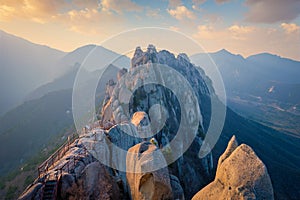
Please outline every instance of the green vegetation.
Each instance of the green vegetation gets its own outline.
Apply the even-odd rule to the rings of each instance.
[[[31,175],[28,175],[25,180],[23,186],[25,188],[32,183],[33,183],[34,179],[35,178]]]
[[[2,190],[6,187],[5,182],[4,180],[0,180],[0,190]]]
[[[27,160],[27,161],[16,169],[7,174],[7,175],[0,178],[0,190],[4,190],[6,193],[5,199],[14,199],[18,196],[20,191],[22,191],[29,185],[34,181],[37,176],[37,167],[44,161],[62,145],[67,139],[67,135],[73,133],[74,128],[73,126],[70,128],[66,128],[61,131],[56,137],[51,138],[47,145],[47,151],[41,151]]]
[[[6,193],[5,198],[7,200],[9,200],[14,199],[15,195],[15,191],[16,192],[18,188],[15,186],[9,186],[9,187]]]
[[[232,98],[229,102],[234,111],[247,118],[277,130],[293,136],[299,137],[300,124],[298,123],[300,120],[300,116],[291,112],[281,110],[273,105],[278,105],[278,107],[285,108],[288,104],[277,102],[268,102],[266,99],[266,103],[257,104],[255,101],[250,101],[242,103]],[[291,105],[288,106],[291,107]]]
[[[71,114],[67,114],[66,111],[70,110],[72,101],[72,90],[64,90],[62,91],[50,93],[39,99],[29,101],[16,108],[8,113],[2,118],[0,118],[0,141],[2,142],[0,146],[0,161],[1,163],[0,176],[6,174],[15,169],[23,162],[22,166],[26,162],[33,157],[39,152],[46,150],[49,151],[49,142],[56,141],[60,142],[60,134],[66,127],[70,127],[73,123],[73,119]],[[10,133],[4,134],[8,129]],[[26,170],[31,167],[33,166],[27,166]]]

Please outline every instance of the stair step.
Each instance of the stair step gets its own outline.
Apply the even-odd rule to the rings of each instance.
[[[44,196],[44,198],[53,198],[55,196],[51,195],[48,195]]]
[[[44,189],[44,192],[50,192],[54,191],[54,188],[50,189]]]
[[[56,187],[56,185],[45,185],[45,188],[51,188]]]
[[[53,196],[46,196],[44,197],[42,198],[44,199],[54,199]]]
[[[55,198],[56,196],[55,194],[57,186],[57,181],[55,180],[49,180],[47,181],[46,181],[43,191],[43,200],[52,200],[57,198]]]
[[[48,191],[43,193],[45,194],[43,195],[52,195],[53,193],[53,191]]]
[[[53,196],[53,193],[47,193],[45,194],[43,195],[45,196]]]
[[[45,191],[46,189],[51,190],[55,188],[56,187],[45,187]]]
[[[58,183],[55,181],[51,182],[53,181],[50,182],[48,181],[47,180],[46,185],[56,185]]]
[[[47,196],[49,195],[45,196],[43,197],[45,198],[49,198],[47,199],[52,198],[54,197],[52,196]]]

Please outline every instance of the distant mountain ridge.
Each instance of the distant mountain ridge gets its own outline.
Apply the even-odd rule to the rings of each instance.
[[[0,90],[1,94],[0,105],[0,115],[4,113],[13,107],[22,102],[22,100],[27,94],[29,92],[39,85],[43,84],[51,80],[61,73],[65,73],[63,68],[56,68],[55,64],[57,60],[63,57],[66,53],[46,46],[34,44],[28,41],[1,31],[0,32],[0,82]]]
[[[111,59],[118,58],[114,63],[116,65],[123,65],[129,67],[130,63],[129,59],[103,47],[95,45],[88,45],[80,47],[69,53],[60,51],[43,45],[38,45],[0,30],[0,83],[0,91],[2,95],[0,101],[0,116],[14,107],[20,104],[25,100],[29,100],[40,97],[54,90],[54,88],[42,92],[41,86],[48,84],[71,72],[75,72],[82,63],[92,71],[97,70],[101,64],[110,61]],[[64,89],[66,86],[61,85],[55,89]],[[84,58],[88,58],[86,62]],[[34,91],[36,90],[41,92]]]
[[[195,63],[201,66],[213,67],[209,60],[210,56],[216,64],[223,79],[226,91],[228,105],[237,112],[247,117],[274,128],[278,130],[288,132],[293,134],[300,135],[300,127],[297,122],[300,120],[300,62],[267,53],[262,53],[245,58],[240,55],[235,55],[223,49],[217,52],[208,54],[198,54],[191,56],[191,60]]]

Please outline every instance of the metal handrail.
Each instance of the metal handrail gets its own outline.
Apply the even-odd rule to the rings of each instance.
[[[46,160],[38,167],[38,177],[41,178],[41,175],[45,174],[51,166],[65,155],[65,154],[69,149],[70,144],[74,142],[79,136],[77,133],[74,133],[70,136],[72,137],[68,136],[68,140],[58,149]],[[93,129],[97,127],[101,127],[100,122],[101,121],[97,121],[91,124],[90,123],[90,128]],[[87,130],[83,130],[84,133]]]
[[[72,134],[71,136],[72,137],[68,136],[68,140],[58,149],[46,160],[40,165],[39,164],[38,171],[38,177],[41,178],[41,175],[47,172],[50,167],[57,161],[62,157],[65,155],[65,154],[69,149],[70,144],[74,142],[78,137],[78,134],[76,133]]]

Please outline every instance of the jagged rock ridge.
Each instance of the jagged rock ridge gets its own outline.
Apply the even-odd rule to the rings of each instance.
[[[210,106],[210,99],[214,94],[210,81],[203,72],[196,69],[185,54],[180,54],[176,57],[165,49],[158,53],[153,45],[149,45],[147,51],[143,52],[141,48],[137,48],[132,60],[132,65],[129,70],[123,69],[118,73],[117,81],[108,81],[105,98],[99,124],[90,129],[86,129],[81,135],[70,147],[68,153],[52,166],[42,179],[38,179],[19,199],[26,199],[39,198],[43,193],[44,187],[42,183],[50,178],[54,178],[59,170],[57,196],[63,199],[83,199],[87,198],[102,199],[191,199],[195,193],[205,186],[212,180],[213,166],[211,153],[201,159],[197,156],[203,141],[210,117],[210,111],[206,108]],[[168,156],[176,147],[167,145],[175,137],[180,121],[181,110],[178,100],[172,91],[159,85],[151,84],[145,85],[141,84],[148,78],[162,78],[155,71],[147,70],[147,67],[153,64],[167,64],[185,77],[195,92],[200,109],[200,121],[196,136],[189,149],[175,162],[164,168],[147,173],[141,173],[141,169],[153,164],[151,160],[155,163],[168,163]],[[225,163],[235,148],[231,147],[220,160]],[[161,147],[166,147],[167,152],[161,151],[160,156],[153,157],[149,152],[160,151]],[[185,87],[175,82],[179,91],[186,91]],[[137,152],[139,156],[130,156],[126,152]],[[124,150],[121,154],[113,148],[120,148]],[[100,188],[103,184],[108,186],[99,193]],[[164,106],[165,110],[154,106],[156,105]],[[68,168],[62,167],[65,163],[69,163]],[[195,103],[195,99],[191,99],[188,103]],[[97,159],[109,166],[103,166]],[[161,122],[166,123],[160,128]],[[186,135],[190,134],[187,127]],[[131,170],[126,174],[126,168]],[[146,64],[146,68],[139,67]],[[189,94],[185,94],[188,100]],[[151,136],[153,132],[157,134]],[[151,138],[151,143],[147,142]]]
[[[212,163],[212,158],[211,153],[202,159],[198,159],[198,153],[204,137],[204,131],[207,127],[209,122],[210,110],[206,108],[210,105],[210,98],[214,93],[209,80],[203,71],[198,71],[193,64],[191,64],[186,54],[180,54],[176,57],[171,53],[165,50],[157,52],[153,45],[149,45],[145,52],[138,46],[131,61],[131,67],[127,73],[124,68],[120,73],[124,77],[118,76],[118,80],[111,93],[111,86],[107,87],[107,95],[106,100],[103,105],[102,116],[101,120],[104,127],[109,127],[116,124],[129,122],[134,113],[138,111],[145,111],[151,118],[151,127],[154,134],[160,126],[164,110],[158,108],[153,112],[152,108],[156,105],[160,105],[166,109],[167,117],[165,125],[155,136],[159,146],[167,146],[177,133],[182,115],[177,97],[167,88],[154,84],[143,84],[149,79],[157,80],[158,79],[165,79],[171,84],[176,85],[179,92],[185,95],[186,99],[190,96],[183,92],[187,90],[182,83],[175,82],[177,81],[172,74],[168,77],[161,75],[162,73],[151,69],[152,65],[158,64],[167,65],[183,76],[188,81],[196,95],[199,106],[201,111],[200,116],[201,120],[197,135],[191,146],[184,155],[169,167],[171,173],[178,177],[186,194],[186,197],[191,198],[194,193],[200,188],[207,184],[211,177]],[[195,110],[188,110],[187,113],[193,113]],[[187,126],[186,134],[190,134]],[[193,109],[193,106],[186,107]],[[192,187],[189,183],[193,182]]]

